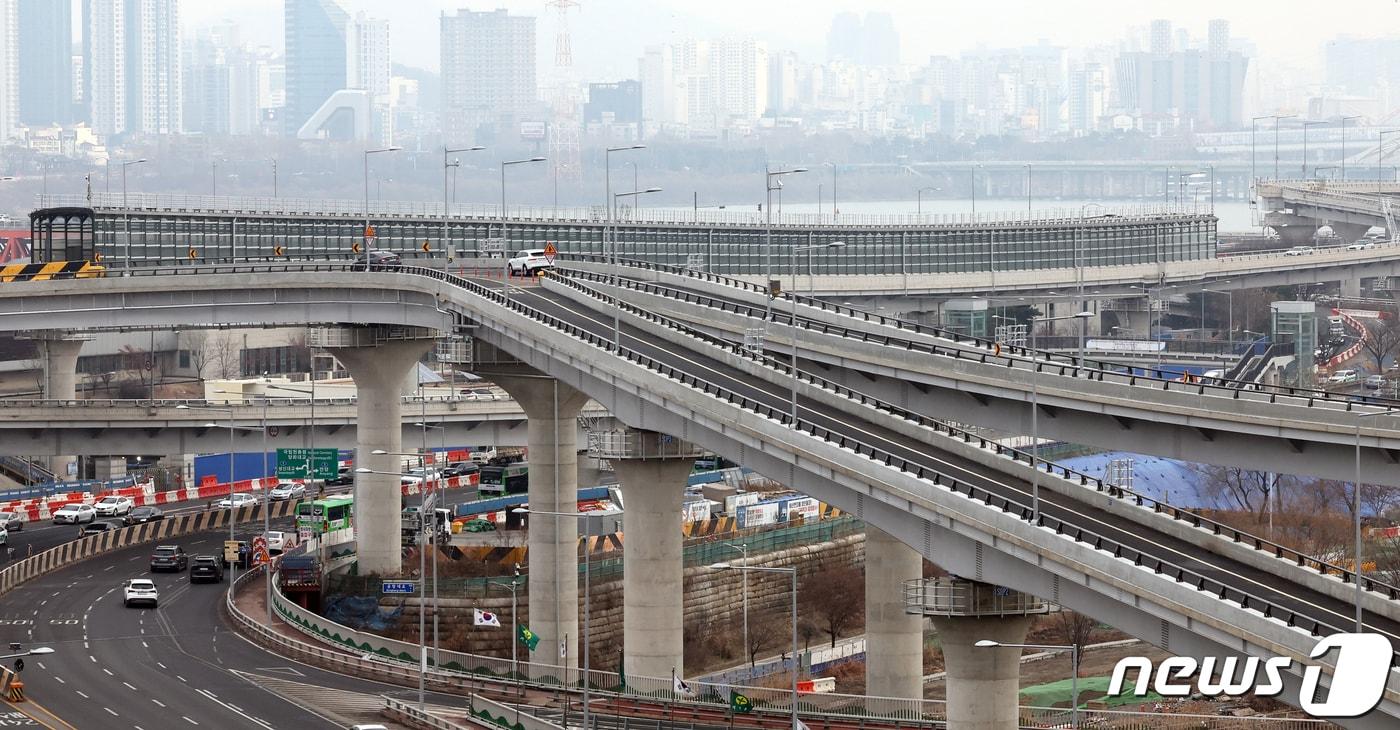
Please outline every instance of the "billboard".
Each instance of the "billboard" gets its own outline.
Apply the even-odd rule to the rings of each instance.
[[[544,140],[547,135],[547,124],[543,121],[522,121],[520,124],[520,134],[522,139],[531,141]]]

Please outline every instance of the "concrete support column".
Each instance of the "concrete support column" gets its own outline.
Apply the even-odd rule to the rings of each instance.
[[[520,365],[505,372],[477,371],[507,391],[526,413],[529,474],[528,502],[531,509],[547,512],[577,512],[577,418],[588,397],[568,385]],[[558,650],[561,640],[566,647],[563,666],[574,669],[579,665],[578,519],[536,516],[529,519],[529,628],[542,640],[531,661],[553,665],[561,663]],[[549,669],[532,670],[537,675],[556,674]]]
[[[355,466],[385,473],[355,473],[354,521],[359,574],[398,576],[402,569],[399,518],[401,510],[400,457],[391,454],[401,451],[401,395],[405,375],[433,345],[432,339],[384,341],[373,346],[328,348],[347,368],[357,387],[357,437]],[[375,449],[391,452],[383,455],[372,454]]]
[[[76,398],[76,388],[77,378],[76,363],[85,338],[68,338],[59,336],[36,338],[34,339],[43,367],[43,397],[47,399],[72,400]],[[49,468],[60,480],[68,478],[68,465],[74,461],[76,457],[71,455],[58,455],[49,457]]]
[[[1361,297],[1362,284],[1361,280],[1358,276],[1357,278],[1350,278],[1341,280],[1340,285],[1340,296],[1344,298],[1350,298],[1355,299]]]
[[[865,547],[866,663],[866,695],[877,697],[922,698],[922,617],[905,612],[904,581],[921,577],[922,559],[918,552],[882,531],[867,525]]]
[[[670,458],[611,458],[621,484],[625,509],[626,549],[624,555],[624,669],[627,676],[669,677],[672,670],[683,674],[683,540],[680,518],[687,477],[693,469],[695,455],[683,448],[684,455]],[[651,432],[626,432],[634,437],[653,438],[661,435]]]
[[[1019,726],[1019,676],[1021,648],[981,648],[974,645],[979,640],[991,640],[1003,643],[1022,643],[1033,618],[1028,616],[992,617],[932,616],[932,622],[939,635],[946,666],[946,709],[949,730],[1017,730]]]

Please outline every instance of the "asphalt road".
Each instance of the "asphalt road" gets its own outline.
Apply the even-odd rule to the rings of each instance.
[[[190,585],[186,573],[148,574],[149,545],[108,553],[33,581],[6,595],[0,607],[0,630],[7,641],[55,648],[53,655],[27,658],[24,676],[28,698],[77,728],[154,730],[184,727],[235,728],[337,728],[342,726],[266,690],[235,671],[292,679],[301,683],[374,694],[403,694],[406,689],[330,673],[272,654],[242,638],[224,623],[219,610],[229,583]],[[160,588],[159,608],[123,608],[120,585],[132,577],[151,577]],[[218,530],[175,540],[191,553],[217,552],[227,533]],[[237,532],[241,539],[254,533],[249,525]],[[460,704],[462,700],[438,697],[438,702]]]
[[[1281,579],[1278,574],[1254,568],[1230,558],[1202,550],[1187,542],[1149,529],[1097,508],[1087,499],[1040,490],[1040,499],[1044,515],[1063,519],[1080,528],[1190,570],[1320,622],[1324,633],[1353,630],[1354,610],[1350,603]],[[859,407],[833,413],[827,406],[798,401],[800,417],[819,426],[880,449],[898,457],[1026,504],[1031,504],[1031,484],[984,467],[919,440],[891,430],[864,418]],[[790,404],[790,389],[738,371],[697,350],[683,349],[656,340],[644,331],[624,326],[622,341],[623,345],[692,375],[785,412]],[[613,325],[609,303],[595,300],[589,306],[602,311],[592,311],[561,295],[535,287],[523,287],[517,300],[609,340]],[[1400,647],[1400,622],[1367,611],[1364,618],[1369,629],[1387,634]]]

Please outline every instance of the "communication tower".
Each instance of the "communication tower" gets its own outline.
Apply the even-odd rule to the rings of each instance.
[[[554,10],[556,21],[554,77],[551,98],[551,108],[552,118],[549,130],[549,157],[556,180],[575,180],[581,178],[579,101],[573,80],[573,63],[570,33],[568,23],[568,14],[571,9],[580,7],[578,0],[547,0],[546,7]]]

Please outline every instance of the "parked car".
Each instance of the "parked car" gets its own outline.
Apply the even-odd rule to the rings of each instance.
[[[190,583],[201,582],[222,582],[224,578],[224,567],[218,556],[206,555],[195,555],[190,563],[189,574]]]
[[[93,522],[96,518],[97,514],[93,506],[81,503],[70,503],[60,508],[52,514],[53,524],[76,524],[84,522]]]
[[[181,572],[188,568],[188,556],[181,546],[175,545],[162,545],[156,547],[150,562],[150,572],[157,572],[165,570]]]
[[[140,506],[132,510],[123,518],[123,522],[128,525],[133,525],[162,520],[164,517],[163,512],[160,508],[152,506]]]
[[[1310,246],[1296,246],[1285,251],[1285,255],[1290,256],[1296,256],[1309,255],[1315,253],[1316,249]]]
[[[0,527],[10,531],[22,531],[27,520],[27,516],[24,512],[16,511],[5,511],[0,513]]]
[[[147,604],[154,608],[158,606],[158,591],[154,582],[148,579],[130,579],[124,586],[123,590],[124,606],[129,607],[140,604]]]
[[[220,509],[241,508],[254,505],[258,501],[256,497],[249,493],[236,493],[215,503],[215,507]]]
[[[90,535],[103,533],[123,528],[120,522],[103,520],[101,521],[94,521],[89,523],[82,528],[80,535],[84,537]]]
[[[393,252],[377,250],[373,250],[368,253],[367,259],[368,263],[368,269],[371,271],[391,271],[399,269],[402,265],[402,261],[399,255]],[[362,266],[364,263],[365,257],[359,260]]]
[[[282,501],[295,498],[301,498],[305,497],[306,489],[302,483],[294,482],[279,482],[269,493],[269,499],[275,501]]]
[[[269,554],[278,554],[283,552],[288,541],[288,533],[280,531],[269,531],[265,534]]]
[[[98,516],[121,516],[130,512],[135,506],[134,501],[131,497],[123,496],[109,495],[96,502],[93,506]]]
[[[1353,369],[1344,369],[1335,371],[1326,382],[1331,385],[1348,384],[1358,382],[1359,378],[1358,372]]]
[[[520,276],[535,276],[539,271],[553,268],[553,264],[545,255],[544,249],[529,249],[518,253],[508,261],[508,270],[511,275]]]
[[[1363,384],[1366,389],[1378,390],[1385,387],[1387,383],[1386,378],[1382,375],[1374,374],[1369,376],[1364,380]]]

